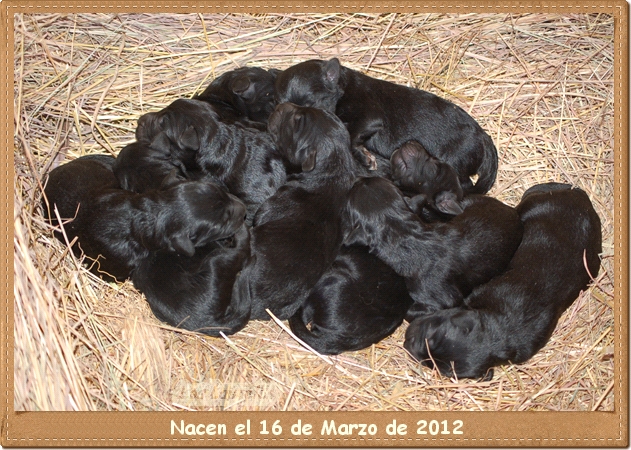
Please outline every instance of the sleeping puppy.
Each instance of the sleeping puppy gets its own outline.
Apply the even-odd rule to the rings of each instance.
[[[288,165],[298,172],[270,198],[262,204],[255,218],[251,236],[251,258],[242,272],[234,289],[252,298],[252,319],[270,319],[265,309],[269,308],[279,319],[286,319],[292,316],[308,296],[309,292],[324,272],[334,261],[342,242],[340,216],[346,201],[346,196],[354,181],[354,162],[348,149],[350,142],[347,130],[335,115],[318,109],[301,107],[291,104],[279,104],[269,119],[269,129],[279,150],[287,160]]]
[[[168,141],[164,142],[167,138],[164,133],[159,133],[153,142],[139,141],[127,145],[119,152],[113,165],[113,171],[119,182],[121,188],[127,190],[138,193],[142,193],[152,190],[162,189],[186,179],[186,170],[183,164],[171,158]]]
[[[165,251],[151,252],[149,256],[141,261],[131,277],[135,287],[143,293],[157,318],[173,326],[218,337],[220,332],[227,334],[234,334],[245,326],[250,316],[250,303],[241,301],[239,297],[232,301],[233,285],[249,254],[249,234],[246,225],[233,222],[227,232],[233,231],[237,227],[236,234],[226,239],[216,240],[196,249],[194,256],[187,256]]]
[[[305,302],[289,320],[289,325],[294,333],[311,347],[321,354],[337,354],[347,351],[360,350],[380,341],[393,333],[403,321],[412,300],[408,294],[404,279],[368,251],[365,246],[343,247],[330,268],[325,272],[311,291]]]
[[[457,174],[451,166],[429,155],[423,146],[415,141],[409,141],[396,150],[392,155],[390,161],[393,181],[395,185],[401,189],[403,193],[410,196],[407,202],[411,209],[423,218],[428,218],[435,214],[456,215],[463,212],[461,205],[463,197],[463,192],[459,182]]]
[[[191,178],[211,181],[226,187],[229,192],[243,201],[247,209],[247,225],[251,224],[252,219],[260,204],[272,195],[286,180],[285,164],[269,134],[251,129],[226,124],[220,121],[217,114],[209,104],[195,100],[178,99],[160,111],[146,114],[140,117],[136,134],[138,139],[145,139],[166,145],[161,151],[170,153],[173,159],[181,163]],[[155,137],[164,133],[168,139],[155,141]]]
[[[566,184],[550,183],[531,187],[524,195],[517,209],[524,224],[523,239],[507,269],[503,274],[476,288],[464,301],[465,306],[437,312],[413,321],[407,330],[404,346],[417,359],[429,367],[433,367],[432,359],[441,373],[446,376],[477,378],[486,374],[486,380],[493,377],[492,367],[510,362],[516,364],[525,362],[546,344],[555,328],[559,318],[599,272],[601,245],[601,225],[600,220],[585,192]]]
[[[484,196],[470,196],[463,199],[463,212],[448,222],[425,223],[409,209],[401,193],[391,181],[381,178],[359,178],[351,190],[345,216],[346,244],[358,244],[368,246],[371,252],[405,278],[408,290],[414,301],[406,316],[408,322],[418,316],[461,305],[463,299],[476,286],[488,281],[505,269],[521,240],[522,225],[515,210],[495,199]]]
[[[263,131],[267,130],[267,121],[275,106],[275,84],[276,76],[281,71],[274,69],[266,70],[256,67],[243,67],[225,73],[217,78],[200,94],[193,97],[193,99],[204,101],[212,105],[219,116],[219,120],[229,124],[238,123]]]
[[[302,105],[322,108],[336,113],[347,126],[351,136],[351,145],[354,155],[366,165],[375,166],[371,151],[389,159],[395,149],[410,140],[418,141],[430,154],[453,167],[458,175],[460,183],[465,193],[487,193],[495,181],[498,162],[497,152],[491,139],[473,118],[461,108],[448,101],[428,92],[373,78],[340,65],[339,60],[334,58],[328,61],[310,60],[297,64],[279,73],[276,80],[276,95],[279,102],[292,102]],[[478,174],[478,181],[474,186],[470,177]]]
[[[195,254],[195,248],[233,234],[235,225],[243,222],[245,207],[238,199],[226,193],[215,185],[199,182],[184,182],[165,190],[138,194],[120,189],[112,168],[115,158],[104,155],[94,155],[79,158],[56,168],[49,173],[45,189],[44,214],[55,225],[59,225],[54,212],[56,208],[63,223],[69,242],[77,237],[77,244],[72,247],[78,257],[82,253],[95,262],[91,265],[92,272],[108,280],[124,280],[151,251],[166,250],[189,256]],[[58,231],[55,235],[64,243],[63,234]]]

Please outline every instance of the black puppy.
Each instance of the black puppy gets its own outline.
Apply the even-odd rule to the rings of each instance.
[[[133,285],[144,294],[154,314],[161,320],[174,326],[218,337],[220,332],[227,334],[234,334],[245,326],[250,316],[250,304],[238,296],[232,301],[232,289],[238,274],[250,253],[248,228],[243,224],[231,238],[215,241],[197,249],[192,257],[166,251],[152,252],[148,257],[142,260],[132,275]]]
[[[193,99],[204,101],[212,105],[219,116],[219,120],[230,124],[237,123],[264,131],[267,127],[267,121],[275,106],[275,84],[276,76],[281,71],[274,69],[266,70],[256,67],[243,67],[225,73],[217,78],[200,94],[193,97]]]
[[[127,145],[119,152],[113,165],[113,170],[122,188],[133,192],[142,193],[152,190],[163,189],[186,179],[186,170],[183,164],[171,157],[168,139],[164,133],[160,133],[154,138],[153,142],[139,141]]]
[[[269,118],[269,129],[279,150],[287,160],[288,165],[302,171],[297,173],[271,197],[262,204],[256,215],[251,235],[251,256],[236,285],[242,285],[238,291],[251,296],[252,302],[251,319],[270,319],[265,309],[269,308],[279,319],[290,318],[302,304],[322,274],[334,261],[342,242],[340,216],[354,179],[354,162],[349,151],[350,140],[347,130],[335,115],[318,109],[301,107],[291,104],[280,104]]]
[[[358,179],[350,192],[346,220],[347,235],[344,243],[365,245],[384,262],[405,278],[410,295],[415,300],[406,317],[409,321],[418,316],[460,305],[463,299],[476,286],[488,281],[505,269],[521,240],[522,225],[515,210],[495,199],[484,196],[468,196],[463,201],[463,212],[448,222],[425,223],[409,209],[401,193],[391,181],[379,177]]]
[[[464,300],[465,307],[445,310],[413,321],[407,330],[404,346],[414,357],[431,367],[435,364],[443,375],[474,378],[486,375],[487,380],[493,377],[491,367],[509,362],[517,364],[525,362],[547,343],[562,313],[573,303],[580,293],[599,272],[601,245],[601,222],[586,193],[569,185],[550,183],[531,187],[524,195],[517,209],[524,224],[523,239],[505,273],[478,287]]]
[[[150,140],[163,133],[168,137],[169,151],[172,157],[183,165],[191,178],[207,180],[221,184],[246,204],[247,210],[247,220],[248,226],[260,204],[273,194],[286,180],[286,172],[284,162],[269,134],[246,128],[238,127],[221,122],[212,107],[206,103],[195,100],[178,99],[159,112],[144,114],[139,120],[136,133],[138,139],[142,138]]]
[[[163,191],[154,191],[144,194],[138,194],[120,189],[112,168],[115,159],[103,154],[78,158],[51,171],[44,192],[48,203],[44,202],[44,215],[55,225],[59,225],[54,210],[57,209],[69,241],[78,238],[78,243],[72,247],[76,255],[84,254],[95,262],[90,267],[94,273],[106,279],[124,280],[150,251],[163,249],[189,256],[195,254],[195,247],[204,246],[209,242],[229,236],[243,222],[245,207],[239,200],[223,191],[215,185],[198,182],[183,182]],[[56,236],[64,242],[62,233],[57,231]]]
[[[411,140],[419,141],[431,155],[452,166],[457,173],[463,190],[467,193],[487,193],[495,181],[498,162],[497,152],[491,139],[473,118],[457,105],[428,92],[373,78],[340,65],[339,60],[334,58],[328,61],[311,60],[300,63],[281,72],[276,78],[276,96],[280,102],[290,101],[297,104],[322,108],[336,113],[349,129],[353,153],[367,165],[374,163],[369,152],[373,152],[387,158],[404,143]],[[478,181],[474,186],[469,176],[478,174]]]
[[[430,209],[448,215],[456,215],[462,213],[461,203],[463,196],[463,192],[459,182],[457,174],[451,166],[429,155],[422,145],[415,141],[409,141],[396,150],[391,157],[392,181],[401,189],[403,193],[410,196],[408,204],[412,210],[423,217],[427,216],[432,213],[423,210]]]
[[[332,265],[323,275],[311,291],[305,302],[289,320],[290,327],[297,336],[321,354],[337,354],[347,351],[359,350],[378,342],[393,333],[403,321],[412,300],[408,294],[404,279],[368,251],[365,246],[343,247]]]

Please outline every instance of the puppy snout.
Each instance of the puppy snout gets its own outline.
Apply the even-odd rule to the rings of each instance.
[[[147,140],[151,138],[151,132],[152,124],[154,120],[155,113],[147,113],[139,117],[137,126],[135,134],[138,141],[143,140]]]
[[[228,194],[232,202],[229,209],[229,213],[231,218],[235,221],[245,220],[246,212],[246,207],[244,203],[232,194]]]

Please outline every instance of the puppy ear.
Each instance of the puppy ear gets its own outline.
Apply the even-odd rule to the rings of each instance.
[[[316,160],[316,155],[317,151],[313,148],[307,155],[303,162],[302,163],[302,171],[305,172],[309,172],[313,170],[315,166]]]
[[[247,91],[251,84],[249,77],[243,75],[232,80],[231,84],[231,88],[232,92],[242,97],[246,91]]]
[[[456,194],[450,191],[441,191],[435,198],[435,206],[437,210],[446,214],[456,215],[461,214],[463,210]]]
[[[408,206],[415,214],[419,215],[425,205],[426,206],[428,203],[428,199],[427,195],[423,194],[419,194],[409,198],[403,198]]]
[[[164,154],[170,154],[170,142],[165,132],[161,132],[150,142],[150,148],[157,150]]]
[[[135,134],[137,141],[146,140],[150,139],[154,133],[154,127],[156,112],[147,113],[139,117]]]
[[[471,332],[477,323],[475,319],[471,314],[466,312],[467,311],[463,311],[457,313],[450,317],[450,321],[452,325],[460,329],[467,334]]]
[[[188,236],[181,233],[171,236],[171,244],[174,250],[178,253],[189,257],[193,256],[195,252],[195,248],[193,243]]]
[[[333,90],[337,85],[339,80],[340,74],[340,63],[337,58],[333,58],[325,63],[324,68],[324,81],[327,88]]]
[[[398,164],[403,164],[406,168],[412,166],[414,162],[414,159],[420,157],[420,151],[411,143],[405,143],[394,152],[390,160],[396,159]]]
[[[186,149],[195,151],[199,150],[200,146],[200,140],[198,135],[194,127],[191,125],[180,135],[179,140],[180,144]]]
[[[268,69],[268,73],[270,73],[275,78],[283,71],[281,70],[271,68],[273,69]]]
[[[356,245],[367,245],[367,235],[364,229],[358,225],[346,235],[343,240],[343,245],[347,246]]]
[[[168,175],[164,178],[160,186],[160,189],[163,190],[167,189],[183,181],[183,177],[180,176],[177,168],[172,169]]]

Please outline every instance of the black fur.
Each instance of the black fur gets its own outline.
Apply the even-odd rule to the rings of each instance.
[[[348,149],[350,144],[348,132],[338,118],[332,114],[318,109],[301,107],[290,104],[280,104],[269,118],[269,128],[279,150],[286,159],[289,165],[301,171],[292,176],[290,180],[261,206],[255,218],[251,239],[252,256],[238,281],[239,290],[252,297],[252,319],[270,319],[265,309],[269,308],[279,319],[288,319],[300,307],[319,278],[335,259],[342,241],[340,215],[345,203],[345,199],[354,179],[354,163]]]
[[[200,94],[192,98],[206,102],[214,107],[215,111],[219,114],[219,120],[228,123],[240,123],[246,126],[265,131],[268,118],[275,106],[275,80],[279,71],[275,69],[266,70],[256,67],[244,67],[224,73],[217,78]]]
[[[276,81],[276,95],[280,103],[287,101],[303,105],[318,107],[336,113],[349,129],[353,153],[366,164],[375,165],[366,150],[389,158],[395,149],[407,141],[414,140],[420,142],[431,155],[452,166],[458,174],[462,188],[467,193],[487,193],[495,182],[498,160],[497,152],[489,135],[485,133],[476,121],[461,108],[448,101],[428,92],[373,78],[340,65],[338,59],[334,58],[328,61],[309,60],[291,67],[278,74]],[[478,181],[474,186],[469,176],[478,174]]]
[[[369,253],[367,247],[353,246],[343,247],[331,267],[325,272],[312,290],[305,302],[289,320],[289,324],[293,332],[302,340],[321,354],[337,354],[347,351],[359,350],[378,342],[393,333],[403,320],[412,300],[408,294],[404,279],[395,273],[391,268]]]
[[[463,192],[459,182],[457,174],[451,166],[429,155],[422,145],[415,141],[409,141],[396,150],[391,157],[392,180],[401,189],[404,194],[412,196],[407,202],[412,210],[423,217],[431,213],[422,211],[430,208],[435,212],[451,215],[456,215],[462,213],[461,203],[463,196]]]
[[[197,249],[194,255],[190,257],[167,251],[152,252],[147,258],[142,260],[132,275],[132,280],[136,288],[143,292],[156,317],[170,325],[218,337],[220,332],[227,334],[234,334],[245,326],[249,318],[251,305],[247,297],[244,302],[237,296],[233,299],[233,286],[238,274],[249,255],[249,235],[247,227],[243,224],[233,236],[227,239],[215,241]]]
[[[161,142],[161,140],[167,139],[165,133],[161,133],[155,137],[153,142],[138,141],[126,146],[119,152],[113,165],[113,169],[122,189],[139,193],[166,188],[178,182],[186,179],[186,172],[184,166],[178,161],[172,159],[168,142]]]
[[[211,106],[206,103],[195,100],[178,99],[159,112],[145,114],[140,118],[137,131],[137,138],[151,139],[164,132],[170,143],[169,153],[184,165],[190,177],[216,182],[226,187],[228,191],[242,200],[247,206],[247,220],[248,226],[260,204],[273,194],[286,181],[286,172],[282,156],[278,152],[269,134],[251,129],[228,125],[218,120],[218,116]]]
[[[463,201],[463,212],[447,223],[425,223],[409,209],[401,193],[392,182],[382,178],[359,178],[350,193],[346,221],[347,236],[344,243],[365,245],[384,262],[405,278],[410,295],[414,300],[406,319],[411,320],[417,316],[460,305],[463,299],[474,287],[487,281],[504,270],[520,242],[522,231],[522,225],[515,210],[495,199],[484,196],[468,196]]]
[[[211,184],[198,182],[183,182],[163,191],[153,191],[143,194],[137,194],[121,189],[112,170],[114,158],[104,155],[94,155],[79,158],[56,168],[49,173],[45,189],[44,215],[55,225],[59,225],[54,212],[57,208],[69,241],[77,237],[78,241],[72,248],[76,255],[83,253],[94,262],[90,268],[96,274],[106,279],[124,280],[151,251],[163,249],[190,256],[195,253],[195,248],[233,234],[235,225],[242,223],[246,209],[239,200]],[[55,236],[64,241],[61,231],[57,231]]]
[[[562,184],[550,183],[536,186],[526,191],[517,209],[524,224],[523,239],[505,273],[476,288],[464,301],[465,307],[445,310],[413,321],[406,332],[405,348],[416,358],[432,368],[431,356],[442,375],[475,378],[485,375],[488,380],[494,375],[491,367],[509,362],[517,364],[527,361],[547,343],[562,313],[573,303],[580,293],[599,272],[601,247],[601,223],[585,191]]]

